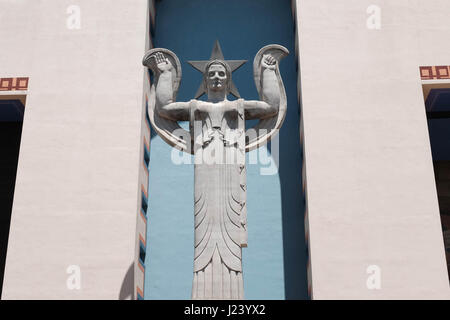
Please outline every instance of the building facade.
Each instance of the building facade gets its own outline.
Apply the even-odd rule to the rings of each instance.
[[[307,0],[231,0],[227,1],[135,0],[124,3],[107,0],[29,0],[0,2],[0,128],[13,144],[3,143],[5,184],[1,215],[3,274],[2,299],[189,299],[192,280],[193,230],[193,165],[185,162],[151,130],[147,110],[153,76],[140,64],[146,51],[156,46],[170,49],[180,57],[183,73],[178,100],[192,100],[202,78],[186,61],[208,59],[215,40],[219,40],[226,59],[247,59],[248,63],[232,75],[242,97],[255,99],[257,95],[252,76],[252,59],[260,48],[273,42],[285,46],[291,53],[280,65],[288,99],[287,117],[278,137],[266,148],[248,154],[248,245],[243,254],[246,299],[449,299],[450,161],[450,46],[445,40],[450,34],[450,5],[444,0],[415,1]]]

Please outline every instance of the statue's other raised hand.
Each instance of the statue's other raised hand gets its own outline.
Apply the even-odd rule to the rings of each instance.
[[[165,57],[163,53],[159,52],[158,52],[151,56],[155,59],[156,65],[159,71],[163,73],[164,72],[173,70],[172,69],[172,65],[169,60],[169,59]]]
[[[273,56],[269,54],[264,54],[261,61],[261,66],[264,68],[272,70],[275,70],[277,62],[277,61]]]

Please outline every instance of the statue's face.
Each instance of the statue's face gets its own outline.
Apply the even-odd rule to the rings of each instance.
[[[224,66],[220,64],[214,64],[209,67],[209,69],[207,75],[207,85],[208,89],[215,91],[225,90],[226,89],[227,81],[227,77],[226,70]]]

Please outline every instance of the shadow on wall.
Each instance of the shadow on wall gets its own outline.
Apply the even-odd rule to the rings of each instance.
[[[16,99],[0,100],[0,192],[0,297],[2,293],[4,271],[7,252],[12,209],[14,194],[17,168],[21,138],[23,121],[25,96],[17,96]]]
[[[281,131],[280,129],[280,147],[279,151],[280,155],[278,166],[281,192],[282,212],[282,222],[285,292],[285,298],[288,300],[298,299],[303,300],[309,299],[307,290],[308,286],[307,279],[307,258],[308,254],[305,239],[304,215],[305,201],[302,189],[302,182],[301,171],[303,158],[300,144],[299,129],[299,119],[298,110],[292,102]]]
[[[134,263],[133,261],[128,269],[123,280],[120,291],[119,296],[119,300],[134,300]]]

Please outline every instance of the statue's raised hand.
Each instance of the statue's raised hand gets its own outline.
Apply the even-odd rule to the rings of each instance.
[[[167,71],[171,71],[172,69],[172,65],[169,60],[169,59],[165,57],[163,53],[159,52],[158,52],[151,56],[155,59],[156,65],[157,67],[160,72],[163,73]]]
[[[261,65],[262,67],[267,69],[274,70],[276,69],[277,60],[271,55],[269,54],[265,54],[262,59],[261,61]]]

